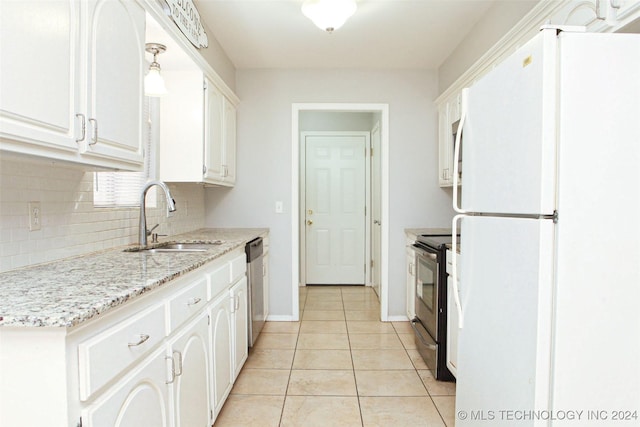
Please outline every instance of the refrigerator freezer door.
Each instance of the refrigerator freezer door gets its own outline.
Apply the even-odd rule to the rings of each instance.
[[[457,418],[456,426],[513,426],[515,421],[502,418],[501,410],[548,410],[551,345],[553,265],[554,255],[554,223],[550,220],[480,217],[464,217],[461,223],[462,244],[460,258],[461,300],[465,326],[459,330],[456,412],[468,414],[467,419]],[[525,422],[517,426],[534,426],[534,422]]]
[[[556,65],[557,37],[555,31],[545,30],[469,88],[465,121],[462,137],[462,159],[465,180],[462,189],[461,208],[469,212],[480,212],[518,214],[552,214],[555,208],[556,158]]]

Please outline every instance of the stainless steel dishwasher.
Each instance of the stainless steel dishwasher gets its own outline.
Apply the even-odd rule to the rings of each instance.
[[[246,244],[245,249],[247,260],[248,296],[248,304],[249,346],[252,347],[261,331],[265,321],[264,299],[263,278],[263,239],[259,237]]]

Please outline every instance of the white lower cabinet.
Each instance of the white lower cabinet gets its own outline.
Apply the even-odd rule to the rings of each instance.
[[[243,248],[239,248],[109,312],[71,330],[60,328],[0,328],[0,361],[13,369],[3,371],[0,392],[0,425],[22,426],[41,425],[99,427],[200,427],[211,426],[222,407],[248,355],[248,314],[246,258]]]
[[[162,427],[171,426],[169,422],[169,400],[167,383],[167,366],[164,348],[160,348],[127,375],[122,382],[108,391],[82,413],[82,425],[100,427],[104,426],[123,427],[137,427],[145,425]]]
[[[220,411],[232,387],[233,362],[232,357],[232,332],[231,327],[232,323],[230,306],[228,292],[224,292],[216,298],[210,308],[211,326],[211,361],[213,369],[212,392],[212,407],[216,416]]]
[[[447,366],[453,375],[457,377],[457,365],[458,343],[458,336],[459,320],[453,294],[454,292],[451,276],[447,278],[447,320],[448,318],[447,327]]]
[[[449,249],[446,253],[446,259],[447,263],[446,268],[448,274],[447,281],[447,341],[446,362],[447,366],[453,375],[457,377],[457,365],[458,343],[459,318],[454,295],[455,290],[453,286],[452,267],[452,253]],[[459,289],[460,284],[460,280],[457,280]],[[456,267],[459,273],[459,263]]]
[[[415,302],[416,280],[416,275],[415,277],[416,270],[415,251],[411,249],[411,245],[407,245],[406,256],[407,275],[406,278],[406,310],[407,316],[410,321],[415,317]]]
[[[240,281],[233,286],[231,290],[231,307],[233,315],[233,341],[234,383],[248,356],[248,310],[247,287],[247,278],[243,277]]]
[[[270,293],[269,272],[269,255],[267,251],[263,256],[263,286],[264,306],[264,310],[265,320],[268,318],[270,310],[270,298],[269,291]]]
[[[210,364],[209,317],[206,311],[168,342],[166,359],[170,362],[171,374],[169,381],[172,413],[175,427],[207,426],[212,424],[213,420],[210,408],[209,387]]]

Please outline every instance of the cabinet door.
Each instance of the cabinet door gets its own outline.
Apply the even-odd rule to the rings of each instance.
[[[205,98],[206,102],[205,107],[205,119],[204,158],[204,182],[210,182],[217,183],[222,180],[223,170],[223,141],[224,135],[223,131],[224,101],[224,97],[208,79],[205,79]]]
[[[447,279],[447,349],[446,353],[447,366],[453,375],[457,377],[457,364],[458,342],[458,333],[459,323],[458,314],[454,299],[454,292],[451,275]]]
[[[415,261],[415,252],[407,247],[406,256],[407,273],[406,286],[406,310],[409,320],[412,320],[415,316],[415,292],[416,288],[415,269],[416,268]]]
[[[205,104],[202,71],[193,64],[183,70],[161,70],[168,93],[162,97],[160,104],[160,117],[159,178],[164,181],[173,182],[203,182],[204,153],[203,148],[204,134]]]
[[[211,425],[209,386],[210,368],[209,318],[207,312],[185,328],[169,343],[169,352],[168,357],[172,359],[175,372],[175,378],[171,387],[171,400],[173,404],[173,417],[176,427],[205,426]]]
[[[22,141],[18,143],[5,140],[0,142],[0,148],[30,154],[49,154],[52,158],[61,150],[73,153],[77,152],[75,127],[78,90],[76,85],[79,48],[79,2],[70,1],[3,1],[0,17],[0,38],[2,45],[0,52],[0,61],[2,68],[0,75],[0,137]]]
[[[167,362],[165,358],[165,351],[162,347],[129,374],[124,382],[117,385],[82,412],[83,425],[90,427],[101,427],[105,426],[122,427],[157,426],[161,427],[170,426],[168,419],[168,389],[165,383],[167,379]]]
[[[264,308],[265,322],[268,317],[269,313],[269,298],[270,300],[269,293],[269,254],[265,253],[263,257],[263,288],[264,304]]]
[[[142,149],[145,132],[143,125],[143,88],[145,40],[145,12],[136,2],[119,0],[93,0],[88,2],[84,32],[88,44],[86,54],[87,108],[87,132],[85,148],[86,155],[132,164],[132,168],[142,165],[143,157]]]
[[[233,313],[233,326],[232,335],[233,339],[234,383],[248,356],[248,311],[247,288],[247,278],[243,277],[231,290],[231,306]]]
[[[217,416],[222,407],[226,398],[231,390],[233,369],[231,329],[231,317],[228,291],[221,294],[212,305],[210,309],[211,325],[211,350],[213,367],[212,374],[212,388],[213,392],[212,397],[212,407]]]
[[[452,176],[453,172],[451,167],[452,163],[451,129],[449,125],[448,108],[447,104],[443,104],[438,111],[438,119],[439,126],[438,130],[439,152],[439,185],[443,187],[452,186]]]
[[[227,98],[223,98],[224,110],[224,130],[223,147],[224,151],[223,162],[223,179],[225,184],[232,185],[235,183],[236,175],[236,108]]]

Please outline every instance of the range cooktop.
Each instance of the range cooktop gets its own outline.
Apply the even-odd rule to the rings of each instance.
[[[433,248],[437,249],[447,245],[451,245],[451,234],[422,234],[418,236],[418,242]],[[458,233],[458,240],[457,238],[458,246],[460,243],[460,236]]]

